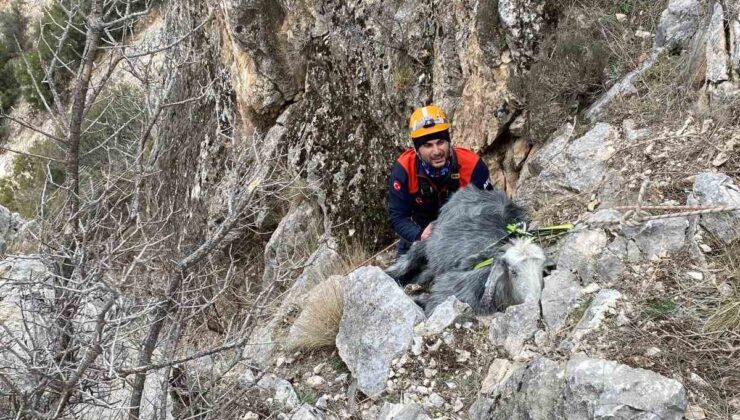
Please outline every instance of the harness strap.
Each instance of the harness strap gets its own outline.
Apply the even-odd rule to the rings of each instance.
[[[537,229],[528,230],[525,222],[520,222],[515,224],[507,224],[506,229],[509,234],[502,239],[508,238],[510,236],[515,235],[520,237],[525,236],[534,236],[532,232],[533,232],[539,236],[543,233],[551,233],[561,231],[567,231],[573,229],[574,225],[569,223],[567,224],[553,225],[536,228]],[[494,261],[493,257],[482,261],[475,265],[473,269],[480,269],[492,265]],[[500,240],[496,242],[502,241]]]
[[[475,265],[474,268],[475,270],[489,266],[493,264],[494,258],[489,258]]]

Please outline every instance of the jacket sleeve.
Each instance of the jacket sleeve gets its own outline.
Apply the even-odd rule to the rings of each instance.
[[[493,187],[489,179],[490,175],[487,166],[482,159],[478,159],[475,167],[472,173],[470,182],[478,188],[486,190],[493,190]]]
[[[389,185],[388,204],[390,223],[393,230],[405,240],[411,242],[419,240],[421,235],[422,230],[411,218],[413,203],[413,197],[408,190],[408,174],[397,161],[393,166],[389,178]]]

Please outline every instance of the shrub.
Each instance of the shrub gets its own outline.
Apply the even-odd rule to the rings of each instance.
[[[25,29],[27,26],[27,19],[22,15],[23,0],[17,0],[12,3],[10,8],[0,11],[0,41],[5,47],[7,52],[12,55],[17,55],[20,51],[17,45],[23,46],[25,41]]]
[[[64,180],[64,166],[60,163],[41,158],[24,155],[18,155],[13,160],[9,176],[0,182],[0,203],[12,211],[18,212],[25,218],[32,218],[37,214],[42,192],[46,191],[46,195],[52,195],[58,187],[53,184],[60,185]],[[64,158],[64,153],[53,140],[44,139],[31,146],[28,151],[29,154],[60,160]],[[47,184],[47,174],[50,174],[52,183]]]
[[[570,114],[583,109],[605,91],[606,69],[611,58],[611,53],[606,43],[600,39],[595,28],[581,28],[576,18],[560,25],[556,33],[543,42],[539,58],[526,73],[512,78],[510,87],[512,91],[524,104],[529,114],[527,130],[532,141],[544,141],[564,120]]]
[[[112,165],[122,168],[132,159],[137,139],[141,133],[144,119],[142,99],[141,93],[126,85],[113,85],[104,92],[96,103],[92,105],[86,119],[80,143],[80,165],[86,168],[101,168]]]
[[[651,31],[656,25],[665,3],[644,0],[598,1],[569,0],[562,2],[546,2],[545,14],[547,23],[554,27],[542,32],[549,34],[542,41],[534,61],[527,72],[511,77],[509,87],[529,114],[526,128],[532,141],[542,142],[570,116],[587,108],[613,84],[639,65],[651,48],[652,40],[639,38],[634,35],[637,29]],[[627,15],[623,22],[618,21],[615,16],[618,12]]]
[[[140,111],[141,98],[137,91],[124,86],[113,86],[101,94],[100,100],[92,106],[86,118],[80,143],[80,167],[82,180],[86,179],[96,180],[100,171],[111,169],[119,173],[124,170],[134,157],[132,150],[142,129],[143,115]],[[0,183],[0,204],[29,218],[33,217],[37,214],[42,192],[54,200],[53,195],[66,178],[64,164],[52,160],[63,161],[66,153],[54,140],[44,139],[29,147],[28,154],[51,158],[52,161],[38,157],[19,155],[14,158],[9,176]],[[55,210],[57,203],[53,202],[51,210]]]
[[[19,86],[14,74],[14,62],[18,55],[19,51],[19,45],[23,45],[25,36],[25,27],[27,23],[21,12],[22,1],[14,1],[9,9],[0,12],[0,112],[7,110],[15,103],[20,94]],[[0,138],[4,137],[4,129],[0,127]]]

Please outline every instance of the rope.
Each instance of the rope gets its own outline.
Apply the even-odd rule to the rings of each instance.
[[[353,268],[349,272],[344,274],[348,274],[353,271],[360,267],[361,267],[368,263],[383,253],[387,251],[398,244],[400,242],[400,238],[383,249],[367,259]]]
[[[740,210],[740,205],[698,205],[694,206],[690,205],[653,205],[643,206],[643,200],[649,181],[645,179],[641,185],[636,205],[614,207],[613,210],[621,211],[626,210],[620,220],[593,222],[585,222],[585,224],[594,227],[613,225],[618,224],[620,225],[633,227],[652,220],[657,220],[681,217],[695,216],[718,213],[730,212]],[[668,211],[669,213],[654,215],[647,212],[651,210],[654,211]]]
[[[634,206],[622,206],[622,208],[631,208],[620,220],[592,222],[584,222],[590,226],[597,227],[609,225],[622,224],[629,226],[634,226],[652,220],[657,220],[681,217],[695,216],[736,211],[740,211],[740,205],[730,206],[725,205],[721,206],[699,206],[694,210],[685,211],[656,215],[637,214]],[[674,207],[678,210],[682,210],[693,207],[691,206],[649,206],[642,209],[648,209],[651,207],[660,207],[659,210],[670,210]],[[618,206],[615,210],[620,209]]]

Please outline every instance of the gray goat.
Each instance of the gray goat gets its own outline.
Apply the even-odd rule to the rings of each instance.
[[[539,298],[543,285],[543,272],[548,262],[541,247],[528,240],[515,240],[508,244],[506,226],[527,220],[526,211],[512,202],[502,192],[481,190],[471,187],[459,190],[442,209],[429,240],[415,242],[406,254],[385,271],[402,285],[416,283],[428,289],[429,293],[422,295],[416,299],[428,314],[439,304],[452,295],[471,306],[476,313],[490,313],[503,310],[509,306]],[[494,258],[494,264],[475,270],[475,265],[489,258]]]

